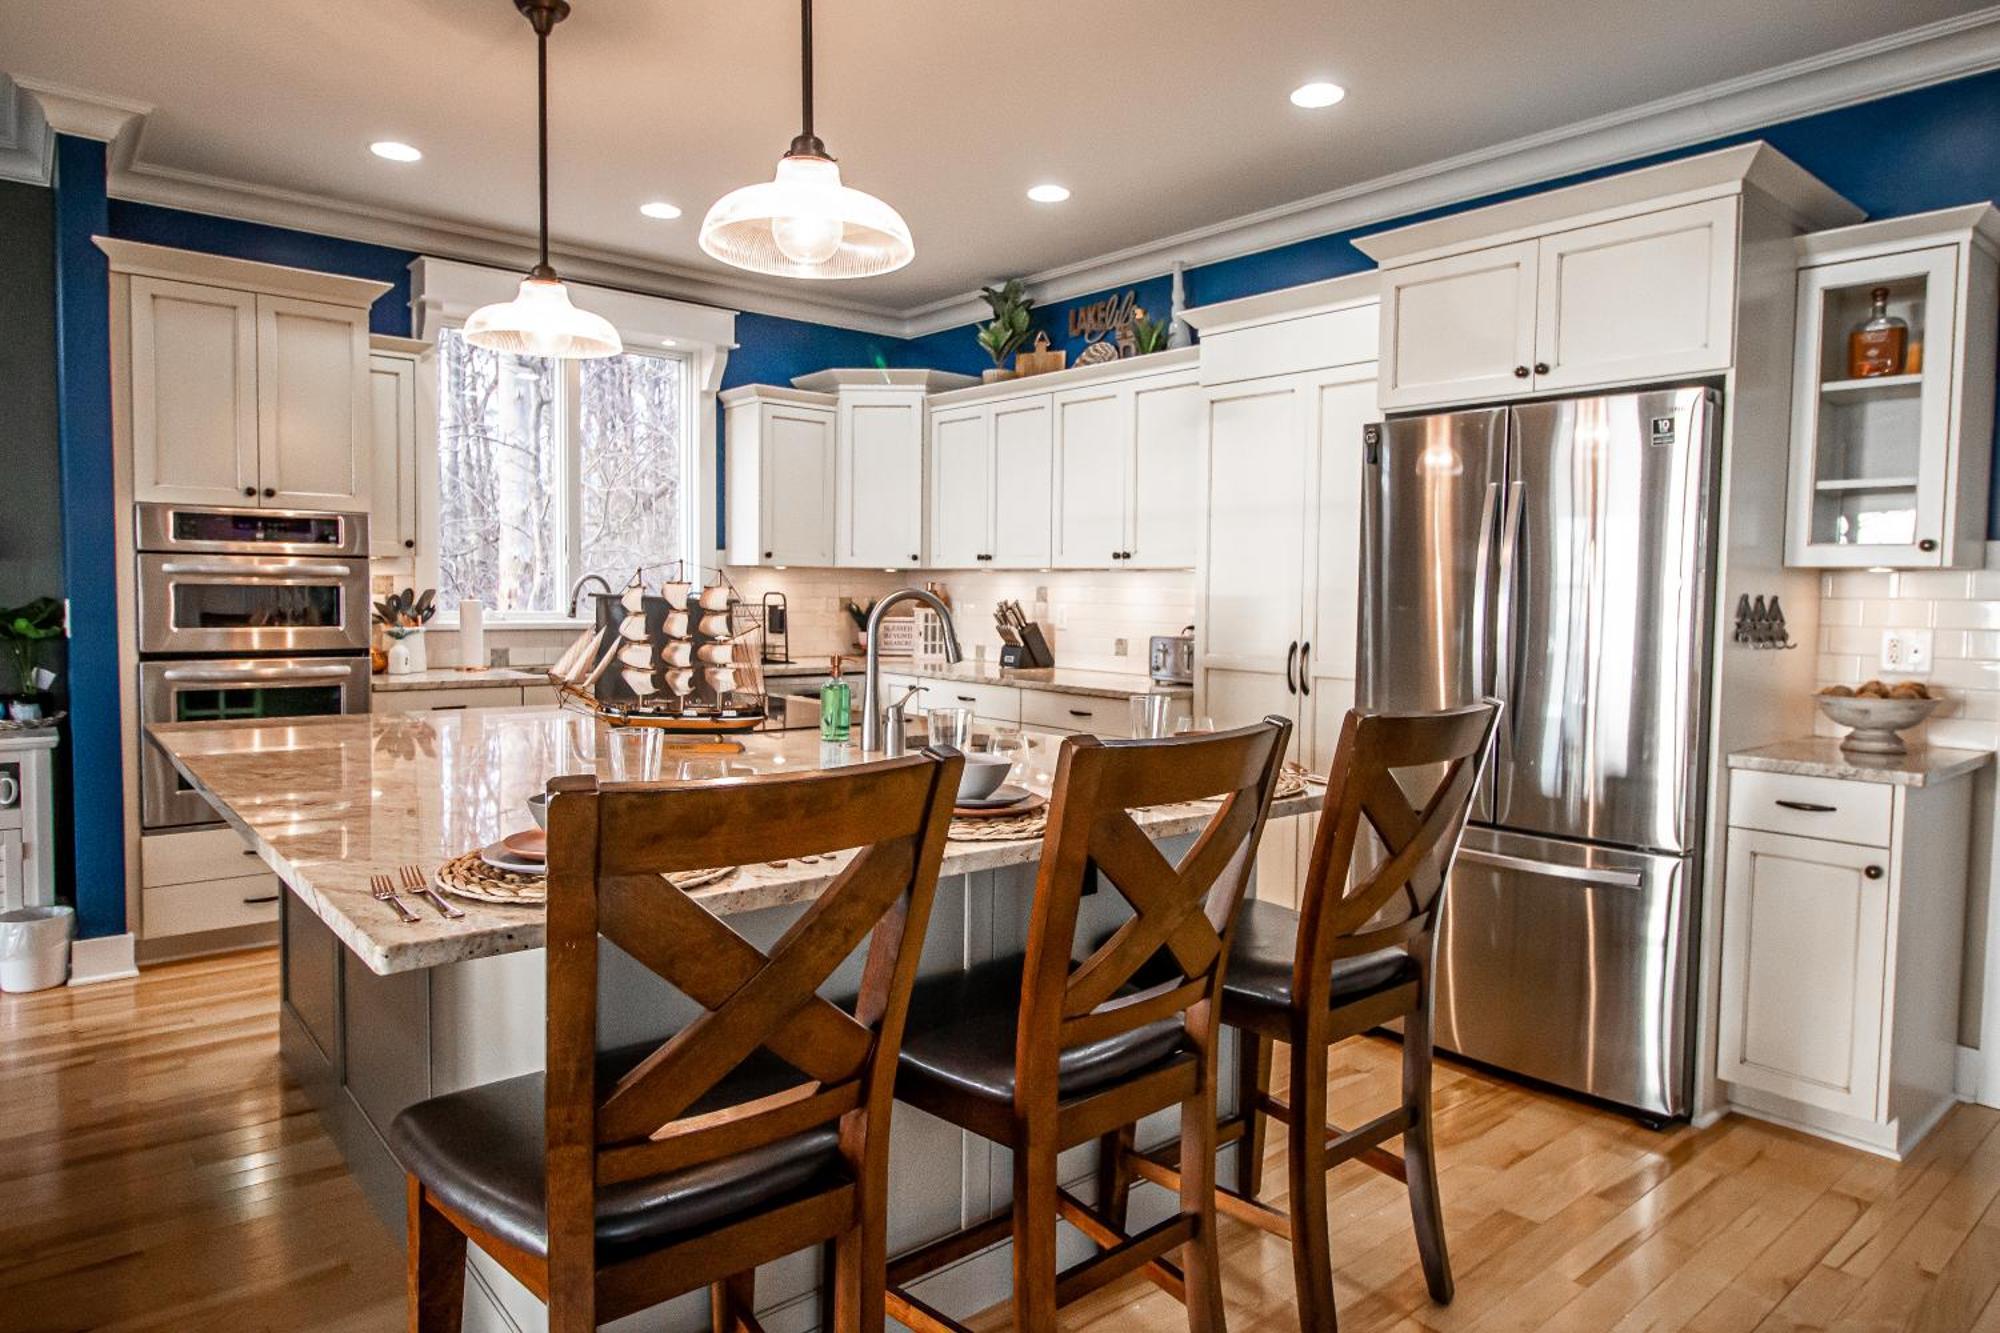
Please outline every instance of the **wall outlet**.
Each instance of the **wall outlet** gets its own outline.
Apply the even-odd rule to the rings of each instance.
[[[1116,638],[1113,642],[1113,655],[1119,657],[1125,657],[1128,652],[1128,640],[1124,638]]]
[[[1897,628],[1885,630],[1883,634],[1880,663],[1883,670],[1905,675],[1928,675],[1932,665],[1933,631],[1929,629]]]

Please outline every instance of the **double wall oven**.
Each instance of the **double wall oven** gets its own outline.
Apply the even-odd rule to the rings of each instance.
[[[137,626],[141,724],[362,713],[369,710],[369,586],[367,517],[356,514],[202,507],[145,502],[137,506]],[[141,743],[141,827],[151,833],[219,822],[205,801],[185,784],[158,748]]]

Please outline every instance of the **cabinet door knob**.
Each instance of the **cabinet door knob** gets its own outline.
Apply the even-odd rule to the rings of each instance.
[[[268,498],[274,498],[277,493],[274,487],[265,487],[262,492],[263,497]]]
[[[1935,539],[1924,538],[1918,542],[1919,550],[1925,552],[1934,552],[1937,548],[1938,544]]]
[[[920,555],[917,553],[912,553],[909,558],[913,564],[920,562]]]
[[[767,550],[762,553],[762,559],[769,559],[773,558],[773,551]]]
[[[1872,864],[1865,867],[1863,872],[1865,877],[1871,880],[1880,880],[1883,876],[1884,872],[1881,866]]]
[[[1529,367],[1525,365],[1517,365],[1513,372],[1515,377],[1523,379],[1528,378],[1530,371]]]
[[[405,539],[402,544],[407,549],[414,549],[415,543],[414,539]]]
[[[243,489],[243,493],[246,498],[255,498],[257,494],[257,489],[253,486],[248,486]]]
[[[1551,372],[1548,364],[1544,362],[1537,362],[1534,366],[1534,372],[1538,375],[1545,375]]]

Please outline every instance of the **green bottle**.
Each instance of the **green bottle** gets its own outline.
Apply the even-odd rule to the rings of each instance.
[[[832,659],[831,668],[832,679],[822,687],[820,694],[820,738],[826,742],[847,742],[850,736],[851,716],[851,688],[842,677],[842,660],[837,656]]]

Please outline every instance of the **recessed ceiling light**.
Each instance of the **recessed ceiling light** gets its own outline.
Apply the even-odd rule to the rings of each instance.
[[[1070,198],[1071,191],[1062,185],[1051,183],[1034,185],[1027,191],[1027,195],[1031,200],[1041,203],[1060,203]]]
[[[1294,90],[1290,95],[1291,103],[1302,108],[1317,109],[1332,106],[1344,99],[1346,92],[1340,85],[1330,82],[1320,81],[1308,83]]]
[[[682,216],[682,210],[673,204],[662,201],[653,201],[641,205],[639,210],[645,217],[661,220],[672,220]]]
[[[423,155],[421,151],[406,143],[385,140],[372,143],[369,148],[373,154],[387,160],[403,163],[419,161]]]

